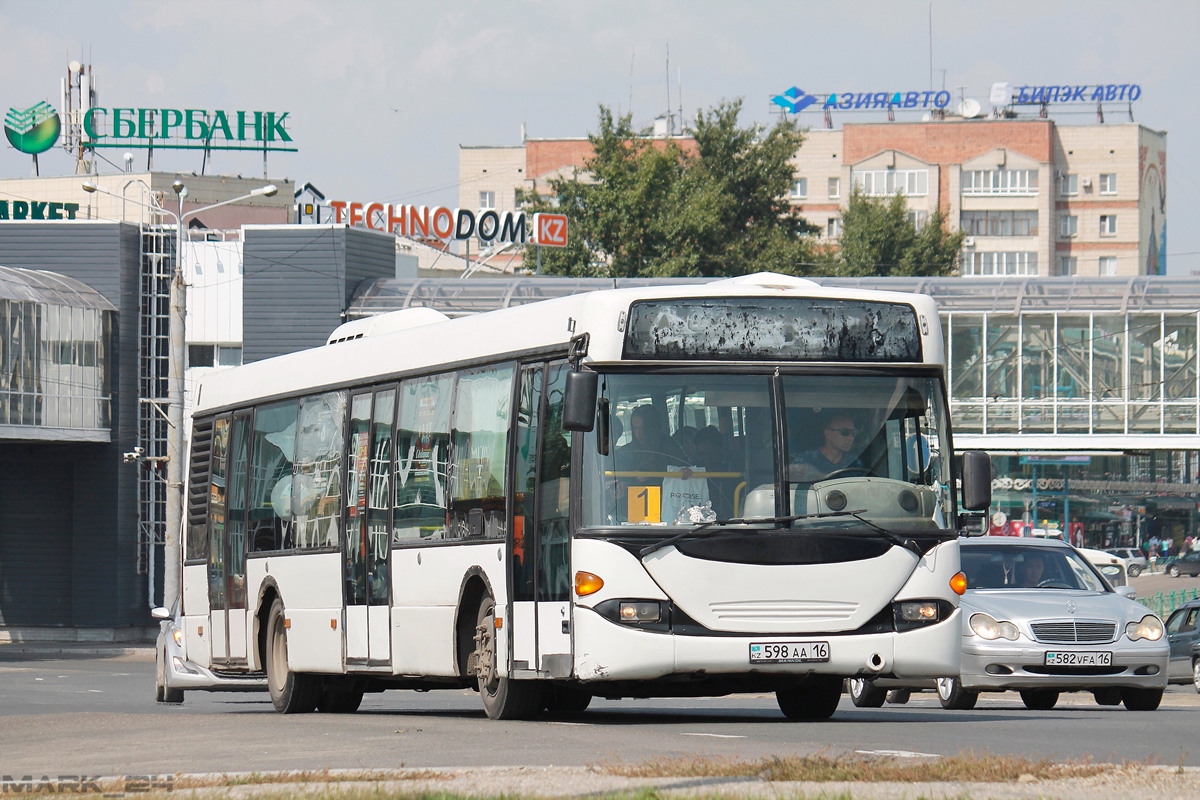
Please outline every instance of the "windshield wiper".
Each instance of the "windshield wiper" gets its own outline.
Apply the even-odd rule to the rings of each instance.
[[[721,526],[755,524],[778,524],[800,520],[850,516],[863,520],[860,514],[864,513],[866,508],[853,511],[838,511],[774,517],[746,518],[736,518],[724,520],[716,520],[702,524],[694,528],[666,538],[647,546],[640,551],[640,556],[645,557],[662,548],[701,534],[709,534],[718,532],[713,529]]]
[[[904,548],[914,553],[919,557],[923,556],[924,552],[918,544],[913,539],[900,536],[894,532],[886,529],[861,515],[862,511],[842,512],[851,516],[867,525],[875,530],[885,539],[894,545]]]

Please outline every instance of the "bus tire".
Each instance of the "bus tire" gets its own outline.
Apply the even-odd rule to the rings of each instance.
[[[852,678],[847,681],[848,692],[854,705],[861,708],[878,708],[883,706],[887,698],[888,690],[878,686],[873,681],[862,678]]]
[[[284,607],[281,599],[277,597],[273,601],[268,617],[266,666],[267,680],[272,702],[277,711],[284,714],[307,713],[314,711],[321,693],[319,682],[315,676],[291,672],[288,666],[288,651]]]
[[[559,686],[552,686],[545,691],[545,710],[552,714],[572,714],[581,713],[587,709],[594,696],[588,692],[573,687]]]
[[[495,603],[492,597],[484,595],[478,609],[474,652],[471,659],[476,677],[478,689],[487,715],[490,719],[505,720],[532,719],[540,713],[545,702],[545,688],[539,682],[515,680],[498,675],[495,641]]]
[[[836,710],[842,693],[843,680],[835,676],[813,675],[796,686],[776,691],[777,701],[780,709],[788,720],[797,721],[817,721],[830,718]]]
[[[316,704],[317,710],[324,713],[336,713],[343,714],[356,712],[361,704],[364,694],[363,690],[340,691],[326,690],[321,693]]]

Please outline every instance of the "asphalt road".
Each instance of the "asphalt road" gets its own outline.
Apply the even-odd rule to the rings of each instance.
[[[1026,711],[1016,694],[984,695],[973,712],[951,712],[941,709],[932,694],[915,695],[909,705],[857,710],[845,696],[835,718],[825,723],[789,723],[780,714],[772,695],[743,695],[712,699],[596,701],[583,715],[527,722],[499,722],[486,720],[477,697],[469,691],[391,692],[367,696],[358,714],[278,716],[263,694],[190,693],[180,708],[153,703],[153,662],[138,656],[113,659],[0,660],[0,775],[111,775],[417,767],[580,766],[616,761],[637,763],[654,757],[803,755],[821,752],[890,750],[950,755],[969,750],[1063,759],[1089,756],[1102,761],[1149,760],[1156,763],[1200,765],[1195,733],[1200,719],[1200,697],[1191,686],[1171,687],[1159,711],[1138,713],[1095,705],[1089,695],[1065,695],[1057,709],[1047,712]]]

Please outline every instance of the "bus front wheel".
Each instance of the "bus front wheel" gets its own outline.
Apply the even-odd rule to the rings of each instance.
[[[795,687],[777,690],[776,694],[779,707],[787,719],[794,721],[816,721],[830,718],[837,709],[843,686],[843,680],[835,676],[820,676],[814,675]]]
[[[495,630],[495,601],[485,595],[478,610],[474,652],[470,661],[487,716],[492,719],[506,720],[533,719],[542,709],[545,702],[545,689],[539,682],[514,680],[498,675]]]
[[[272,604],[268,619],[268,633],[266,667],[268,685],[273,705],[278,712],[286,714],[308,713],[314,710],[320,697],[321,687],[315,676],[296,673],[289,671],[286,620],[282,599],[276,598]]]

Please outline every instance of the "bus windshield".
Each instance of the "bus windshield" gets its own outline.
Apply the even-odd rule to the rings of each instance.
[[[601,376],[600,423],[584,440],[583,526],[587,527],[690,526],[716,520],[746,519],[747,523],[782,516],[813,515],[794,524],[863,524],[856,516],[892,531],[931,532],[946,528],[954,510],[943,390],[938,377],[852,374],[735,374],[697,373],[609,374]]]

